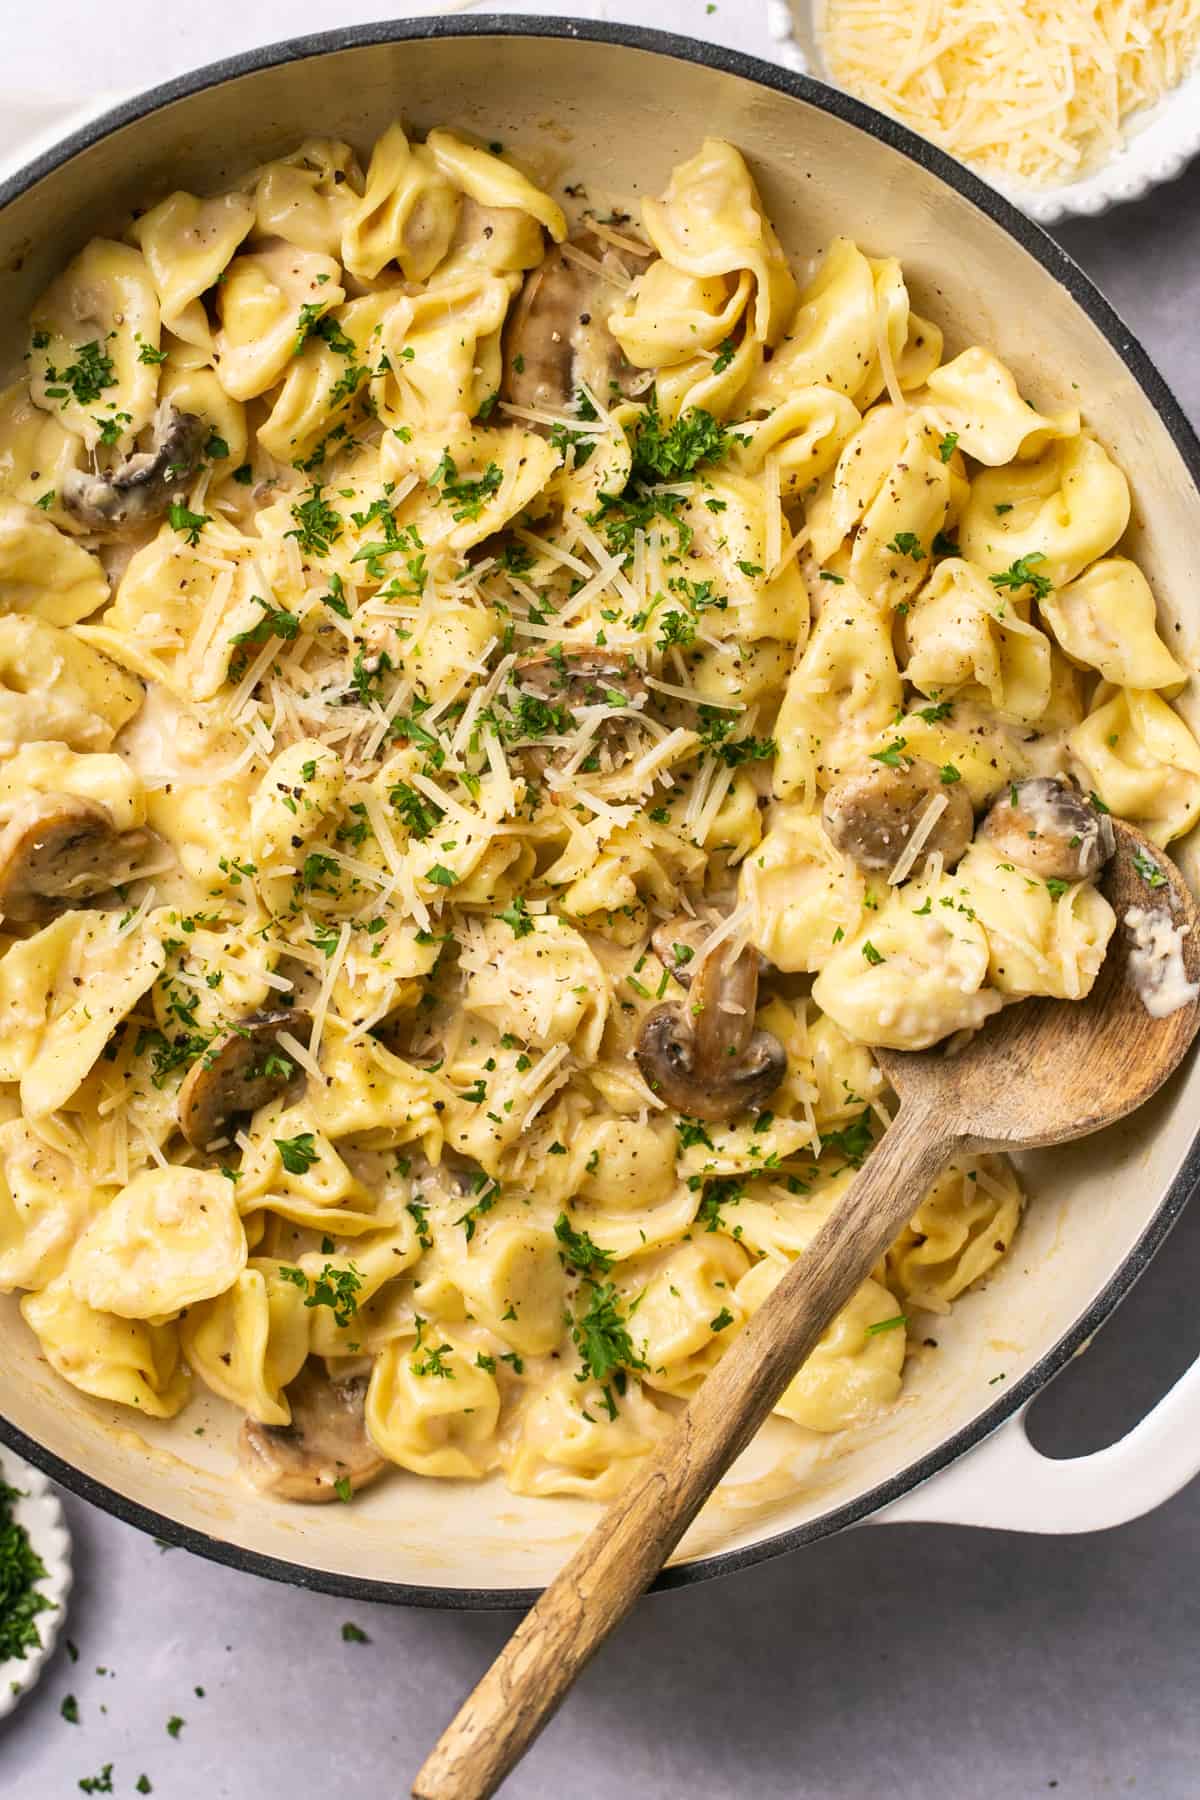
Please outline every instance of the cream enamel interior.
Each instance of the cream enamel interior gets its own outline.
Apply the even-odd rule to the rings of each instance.
[[[916,308],[947,328],[947,355],[975,340],[994,348],[1038,407],[1082,404],[1087,422],[1130,475],[1135,518],[1126,542],[1155,586],[1170,647],[1194,668],[1200,643],[1200,616],[1194,605],[1200,501],[1169,433],[1128,369],[1068,293],[999,226],[918,164],[820,109],[739,78],[618,44],[481,36],[352,48],[252,73],[186,98],[115,132],[26,191],[0,217],[1,316],[15,333],[48,278],[87,238],[177,185],[203,192],[319,129],[365,148],[398,111],[418,133],[442,121],[505,142],[546,183],[586,177],[593,200],[656,193],[703,129],[734,141],[749,159],[789,255],[800,268],[840,230],[850,229],[867,251],[901,257]],[[1012,1386],[1090,1305],[1143,1233],[1190,1147],[1200,1074],[1192,1069],[1127,1125],[1079,1148],[1030,1157],[1023,1169],[1033,1200],[1013,1250],[993,1277],[930,1331],[938,1344],[910,1364],[900,1405],[869,1430],[822,1440],[774,1423],[750,1451],[684,1542],[684,1558],[752,1545],[837,1509],[921,1460],[995,1401],[1000,1381]],[[400,1472],[347,1508],[298,1509],[244,1491],[231,1472],[235,1416],[201,1391],[181,1427],[158,1428],[66,1389],[42,1363],[11,1298],[0,1305],[0,1412],[28,1437],[121,1495],[226,1543],[338,1576],[447,1588],[518,1588],[544,1583],[596,1515],[586,1502],[519,1499],[499,1484],[432,1483]],[[17,337],[0,345],[5,367],[21,353]],[[1196,702],[1181,705],[1195,728]]]

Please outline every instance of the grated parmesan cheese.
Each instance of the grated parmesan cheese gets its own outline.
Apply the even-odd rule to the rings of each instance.
[[[821,53],[830,76],[849,91],[890,114],[955,155],[1024,185],[1054,185],[1076,179],[1119,149],[1128,120],[1160,100],[1189,70],[1200,42],[1200,0],[922,0],[916,7],[891,0],[826,0],[818,27]]]
[[[913,867],[926,841],[949,804],[947,796],[939,792],[931,795],[907,842],[888,876],[888,885],[897,885],[903,882]]]

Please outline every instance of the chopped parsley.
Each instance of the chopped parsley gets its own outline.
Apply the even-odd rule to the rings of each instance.
[[[958,441],[958,434],[948,430],[938,444],[939,457],[943,464],[948,464],[952,457]]]
[[[441,501],[449,505],[455,522],[475,521],[479,519],[487,502],[499,491],[503,481],[503,470],[494,462],[489,462],[481,476],[475,480],[461,480],[457,466],[447,449],[429,479],[429,485],[441,487]]]
[[[900,1314],[868,1325],[865,1329],[866,1336],[875,1336],[896,1329],[906,1327],[908,1322],[907,1315]]]
[[[300,619],[295,613],[271,607],[268,602],[256,595],[251,600],[263,610],[263,615],[251,629],[230,636],[230,643],[237,646],[253,645],[260,646],[275,638],[286,641],[296,639],[300,629]]]
[[[168,521],[171,527],[182,534],[189,545],[194,547],[198,544],[201,531],[210,520],[210,515],[192,513],[181,503],[173,502],[168,505],[167,513]]]
[[[509,906],[498,912],[497,917],[510,926],[517,940],[534,932],[534,924],[526,909],[526,904],[522,896],[516,896]]]
[[[732,738],[731,734],[738,722],[738,714],[703,704],[699,708],[697,727],[703,752],[715,755],[728,767],[735,768],[747,762],[769,760],[775,756],[778,748],[774,739],[749,737]]]
[[[399,782],[389,790],[389,802],[412,836],[420,841],[427,839],[444,817],[444,810],[432,802],[427,800],[415,789],[403,782]]]
[[[501,1190],[498,1185],[481,1170],[474,1179],[474,1190],[479,1196],[466,1211],[454,1223],[464,1226],[466,1240],[469,1244],[474,1236],[478,1219],[492,1210],[500,1199]]]
[[[907,740],[902,737],[898,737],[881,752],[870,753],[870,759],[875,760],[888,767],[899,770],[907,767],[913,759],[905,755]]]
[[[820,1133],[821,1151],[831,1150],[841,1154],[852,1167],[859,1167],[873,1146],[874,1141],[871,1125],[872,1115],[867,1108],[856,1119],[839,1130]]]
[[[594,1272],[601,1275],[607,1274],[611,1269],[614,1258],[612,1253],[597,1245],[586,1231],[578,1232],[573,1229],[565,1212],[559,1215],[554,1228],[564,1262],[582,1274]]]
[[[424,1358],[419,1362],[414,1358],[411,1365],[413,1373],[419,1377],[428,1377],[452,1380],[456,1379],[455,1372],[445,1359],[452,1354],[452,1346],[446,1342],[436,1347],[426,1347]]]
[[[653,397],[637,429],[633,445],[633,477],[647,483],[678,480],[693,474],[701,464],[718,461],[728,447],[729,435],[714,415],[701,408],[687,408],[669,428],[663,428],[656,401]]]
[[[311,1309],[322,1306],[331,1308],[337,1327],[345,1328],[357,1312],[358,1304],[357,1296],[363,1284],[361,1275],[353,1263],[343,1268],[326,1262],[320,1273],[311,1282],[302,1269],[293,1266],[281,1265],[279,1271],[280,1278],[306,1291],[304,1306]]]
[[[48,1575],[44,1565],[31,1546],[27,1533],[14,1516],[15,1503],[20,1497],[19,1491],[0,1481],[0,1663],[13,1659],[24,1660],[27,1651],[40,1648],[41,1639],[35,1620],[38,1613],[51,1608],[54,1603],[37,1591],[37,1583]]]
[[[625,1370],[646,1368],[645,1362],[637,1354],[629,1332],[627,1319],[621,1310],[616,1288],[611,1282],[600,1284],[590,1282],[587,1287],[588,1303],[585,1311],[576,1310],[571,1317],[571,1336],[580,1356],[583,1367],[578,1380],[594,1379],[603,1388],[611,1417],[617,1410],[610,1391],[610,1383],[623,1392]]]
[[[901,556],[907,556],[918,562],[924,559],[925,553],[918,537],[912,531],[897,532],[885,548]]]
[[[45,390],[47,397],[60,400],[64,406],[71,397],[82,407],[94,404],[105,390],[117,385],[113,361],[102,349],[98,341],[93,340],[75,348],[75,360],[62,371],[48,365],[46,372],[47,386]],[[37,347],[39,334],[35,332],[33,341]]]
[[[1168,879],[1158,864],[1139,847],[1135,847],[1132,856],[1134,869],[1141,878],[1152,890],[1161,888],[1167,885]]]
[[[274,1140],[285,1169],[290,1173],[298,1176],[304,1174],[319,1158],[313,1133],[302,1133],[291,1139]]]
[[[744,1196],[744,1188],[736,1176],[711,1178],[703,1183],[703,1191],[696,1217],[696,1223],[703,1223],[706,1231],[711,1233],[725,1228],[725,1222],[722,1216],[722,1207],[738,1205]]]
[[[1007,569],[989,576],[990,583],[999,590],[1007,590],[1015,593],[1026,587],[1031,588],[1035,599],[1041,602],[1052,590],[1053,584],[1048,577],[1037,572],[1033,565],[1047,561],[1044,553],[1035,551],[1014,560]]]
[[[319,557],[327,555],[332,544],[342,536],[343,518],[323,497],[323,485],[315,483],[307,490],[305,498],[291,507],[291,514],[296,526],[284,535],[297,539],[302,552]]]

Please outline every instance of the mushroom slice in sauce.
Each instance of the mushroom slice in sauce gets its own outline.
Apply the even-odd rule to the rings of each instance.
[[[563,411],[585,385],[607,404],[614,383],[627,396],[645,384],[646,374],[629,364],[606,322],[617,301],[652,259],[652,255],[617,246],[586,229],[553,250],[527,277],[506,328],[502,399],[533,410]]]
[[[1091,804],[1070,780],[1052,777],[1033,777],[1012,785],[993,803],[982,824],[980,834],[1000,856],[1043,880],[1055,879],[1070,882],[1095,879],[1114,852],[1115,836],[1110,818]]]
[[[121,884],[131,872],[151,841],[151,834],[143,829],[118,832],[107,809],[94,802],[70,795],[44,795],[29,801],[0,833],[0,913],[13,920],[34,920],[82,903]]]
[[[329,1377],[320,1361],[311,1358],[286,1391],[293,1418],[288,1426],[269,1426],[246,1418],[239,1441],[239,1461],[252,1484],[261,1492],[297,1502],[322,1503],[340,1498],[335,1483],[348,1483],[351,1494],[370,1484],[388,1465],[367,1434],[364,1413],[367,1379],[363,1374],[339,1380]]]
[[[195,1148],[203,1149],[227,1135],[234,1120],[287,1093],[302,1074],[292,1057],[278,1047],[278,1035],[283,1030],[300,1040],[307,1036],[312,1024],[308,1014],[291,1010],[251,1015],[213,1042],[192,1065],[179,1090],[177,1114],[182,1133]]]
[[[596,705],[614,705],[620,710],[600,723],[592,742],[607,749],[615,762],[624,761],[632,751],[633,729],[649,694],[645,678],[631,657],[591,648],[581,648],[547,656],[529,657],[515,666],[511,679],[518,692],[541,701],[556,712],[574,713],[577,708]],[[521,753],[539,774],[565,759],[562,753],[534,744],[522,747]],[[552,723],[548,735],[560,735]]]
[[[685,988],[690,987],[700,965],[695,958],[706,939],[711,936],[714,927],[712,922],[686,913],[680,913],[654,927],[651,936],[651,947],[661,963]]]
[[[922,844],[923,851],[940,853],[947,868],[954,868],[972,839],[975,814],[963,783],[943,783],[938,768],[923,758],[898,758],[897,766],[875,762],[837,782],[826,794],[822,816],[825,831],[835,846],[866,871],[892,871],[933,799],[940,796],[946,803]]]
[[[83,525],[98,531],[136,525],[163,515],[173,501],[181,500],[197,467],[210,427],[198,416],[177,410],[169,401],[161,403],[154,418],[150,447],[133,453],[106,472],[68,471],[62,483],[63,504]]]
[[[754,1026],[760,961],[757,950],[749,945],[734,954],[727,942],[708,953],[696,966],[687,1004],[664,1004],[653,1009],[644,1019],[635,1048],[636,1061],[648,1085],[676,1112],[703,1119],[723,1122],[743,1111],[760,1111],[783,1080],[787,1066],[786,1052],[776,1036]]]

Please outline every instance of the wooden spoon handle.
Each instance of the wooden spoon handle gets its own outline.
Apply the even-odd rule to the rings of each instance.
[[[825,1224],[730,1347],[661,1444],[644,1463],[525,1618],[436,1745],[413,1783],[415,1800],[487,1800],[563,1701],[577,1675],[654,1578],[725,1471],[753,1436],[826,1328],[915,1211],[961,1138],[930,1110],[905,1106]]]

